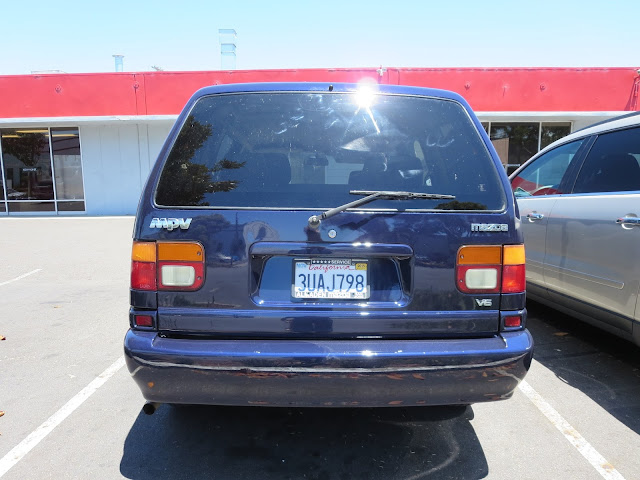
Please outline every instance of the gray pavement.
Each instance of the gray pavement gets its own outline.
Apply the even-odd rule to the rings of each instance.
[[[4,479],[205,479],[424,479],[428,478],[557,479],[639,478],[640,454],[640,349],[571,318],[531,303],[529,325],[536,342],[536,357],[526,381],[566,424],[562,432],[520,388],[510,400],[465,408],[371,409],[291,409],[212,407],[174,408],[163,405],[153,417],[141,414],[142,398],[125,367],[120,368],[85,399],[78,394],[122,357],[122,340],[128,325],[128,284],[132,218],[0,218],[0,335],[7,337],[0,344],[0,422],[0,477]],[[3,474],[1,469],[17,446],[21,459]],[[46,430],[46,434],[24,451],[25,440]],[[591,449],[580,450],[569,441],[581,437]],[[58,424],[52,430],[39,428],[53,415]],[[604,474],[595,469],[593,461],[609,461]]]

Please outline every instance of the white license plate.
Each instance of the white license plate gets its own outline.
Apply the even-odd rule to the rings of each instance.
[[[292,284],[292,294],[293,298],[328,299],[368,299],[370,295],[368,268],[368,261],[355,259],[294,259],[294,278]]]

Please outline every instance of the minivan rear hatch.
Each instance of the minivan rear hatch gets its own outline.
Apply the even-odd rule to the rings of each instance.
[[[386,87],[377,89],[313,84],[305,86],[248,86],[231,91],[218,87],[196,94],[179,119],[147,184],[149,204],[141,204],[134,240],[156,250],[157,284],[153,295],[133,289],[132,299],[142,307],[156,309],[155,326],[166,335],[236,338],[415,338],[489,336],[499,332],[501,303],[509,302],[501,290],[503,246],[517,243],[510,198],[505,195],[506,181],[472,112],[460,97],[433,90],[433,95],[417,95],[414,90]],[[480,265],[485,273],[464,273]],[[320,215],[337,207],[343,207],[325,218]],[[360,206],[348,204],[368,197]]]

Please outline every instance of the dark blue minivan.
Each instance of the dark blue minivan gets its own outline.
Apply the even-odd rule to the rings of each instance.
[[[456,93],[422,88],[363,84],[281,83],[214,86],[202,89],[190,99],[168,137],[142,195],[133,233],[130,326],[124,342],[127,365],[147,402],[181,404],[366,407],[465,404],[509,398],[530,367],[534,342],[525,327],[525,255],[516,207],[504,169],[484,131],[468,104]]]

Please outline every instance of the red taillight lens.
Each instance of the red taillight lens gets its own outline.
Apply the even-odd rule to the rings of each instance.
[[[131,288],[138,290],[156,290],[157,286],[156,277],[156,246],[155,242],[134,242],[132,249]]]
[[[131,288],[138,290],[156,290],[156,263],[151,263],[132,261],[131,278]]]
[[[526,271],[525,264],[525,249],[524,245],[504,245],[502,284],[502,293],[524,293],[526,286],[526,282],[525,275]]]
[[[149,315],[135,315],[134,318],[136,326],[148,327],[152,327],[153,325],[153,317]]]
[[[505,317],[504,318],[504,326],[510,328],[516,327],[520,327],[522,324],[522,318],[519,316],[507,316]]]
[[[502,293],[520,293],[524,292],[526,287],[525,272],[525,265],[506,265],[503,267],[502,284]]]

